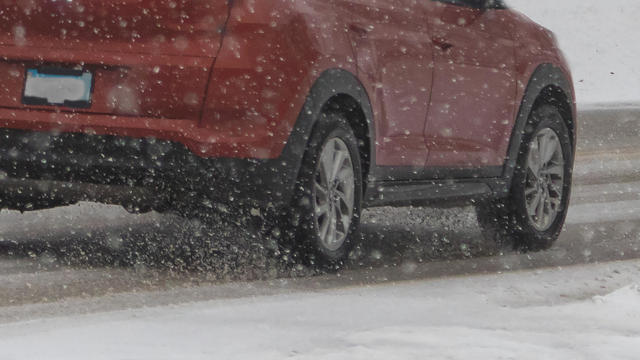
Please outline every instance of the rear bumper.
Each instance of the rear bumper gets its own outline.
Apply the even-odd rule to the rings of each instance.
[[[228,121],[226,126],[207,128],[199,126],[198,120],[157,118],[133,116],[98,114],[47,109],[26,109],[0,108],[0,127],[24,130],[58,132],[69,132],[139,138],[153,137],[181,144],[193,153],[205,158],[245,158],[276,159],[282,155],[284,145],[282,141],[276,141],[267,127],[257,127],[252,123],[244,121]]]
[[[152,138],[143,138],[77,133],[58,133],[8,129],[0,129],[0,207],[21,210],[32,210],[70,204],[78,201],[85,200],[119,204],[139,210],[173,208],[200,209],[204,207],[223,208],[237,207],[279,208],[289,203],[295,175],[282,159],[265,160],[222,158],[207,159],[196,156],[187,147],[180,143]]]

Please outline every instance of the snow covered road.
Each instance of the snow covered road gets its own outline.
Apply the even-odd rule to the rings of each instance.
[[[206,259],[199,253],[207,240],[242,244],[242,236],[235,239],[223,233],[208,234],[197,225],[177,218],[156,215],[130,216],[116,208],[84,203],[71,208],[21,215],[13,213],[4,215],[4,239],[16,242],[5,244],[0,253],[0,322],[31,317],[14,306],[32,303],[48,303],[77,297],[90,299],[96,296],[209,286],[229,281],[272,280],[302,277],[313,283],[321,280],[308,269],[284,268],[265,253],[222,248],[209,254],[212,258]],[[439,209],[377,209],[366,213],[360,259],[339,276],[332,276],[319,288],[364,285],[388,281],[437,278],[444,276],[541,268],[640,258],[640,191],[640,181],[606,184],[585,184],[576,186],[566,229],[557,245],[549,251],[535,254],[508,254],[496,257],[497,249],[482,239],[471,208]],[[227,294],[187,292],[177,302],[216,298]],[[42,314],[63,314],[74,309],[58,308],[54,305]],[[123,303],[121,307],[146,305],[146,301]],[[100,219],[110,220],[96,227]],[[27,225],[19,226],[22,216]],[[172,245],[175,251],[164,251]]]
[[[0,325],[0,353],[3,359],[218,359],[492,359],[616,359],[638,359],[640,351],[640,288],[626,285],[640,279],[640,260],[593,265],[409,282],[350,288],[339,288],[319,291],[297,290],[281,282],[279,294],[236,298],[186,304],[46,319]]]

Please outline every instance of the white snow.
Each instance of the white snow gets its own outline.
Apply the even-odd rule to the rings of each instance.
[[[572,68],[577,94],[577,100],[580,106],[586,106],[595,103],[640,103],[640,66],[638,66],[640,57],[640,24],[637,19],[640,12],[640,0],[609,0],[605,1],[587,0],[506,0],[509,4],[539,23],[555,32]]]
[[[619,286],[625,282],[632,283],[640,274],[640,261],[628,262],[455,278],[332,290],[291,292],[280,295],[233,299],[61,318],[44,319],[0,325],[0,356],[3,360],[78,359],[286,359],[425,359],[564,359],[638,359],[640,355],[640,291],[637,285]]]

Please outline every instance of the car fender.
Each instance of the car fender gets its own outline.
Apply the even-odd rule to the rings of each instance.
[[[293,129],[286,144],[279,161],[283,166],[282,170],[287,176],[277,176],[285,182],[285,193],[291,195],[297,178],[308,142],[315,125],[319,120],[326,104],[333,98],[339,95],[348,95],[356,101],[364,114],[369,132],[368,137],[372,151],[368,154],[371,164],[375,164],[375,128],[373,124],[373,109],[367,93],[362,84],[355,75],[345,69],[333,68],[325,71],[318,77],[311,88]]]
[[[553,86],[560,88],[567,98],[571,109],[570,118],[566,120],[573,122],[572,127],[576,128],[576,119],[575,102],[573,88],[570,78],[560,67],[550,63],[544,63],[537,67],[530,78],[520,105],[510,140],[507,155],[505,162],[503,175],[508,185],[506,192],[510,189],[511,180],[512,180],[521,145],[522,138],[528,121],[533,110],[536,101],[542,93],[544,89]],[[575,150],[576,136],[576,132],[574,129],[573,134],[573,145]]]

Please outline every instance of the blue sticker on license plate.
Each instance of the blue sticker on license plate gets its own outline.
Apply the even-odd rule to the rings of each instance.
[[[93,74],[88,71],[76,70],[64,68],[47,68],[45,69],[27,69],[26,74],[25,87],[23,93],[23,103],[27,105],[62,106],[76,108],[88,108],[91,104],[91,100],[93,80]]]

